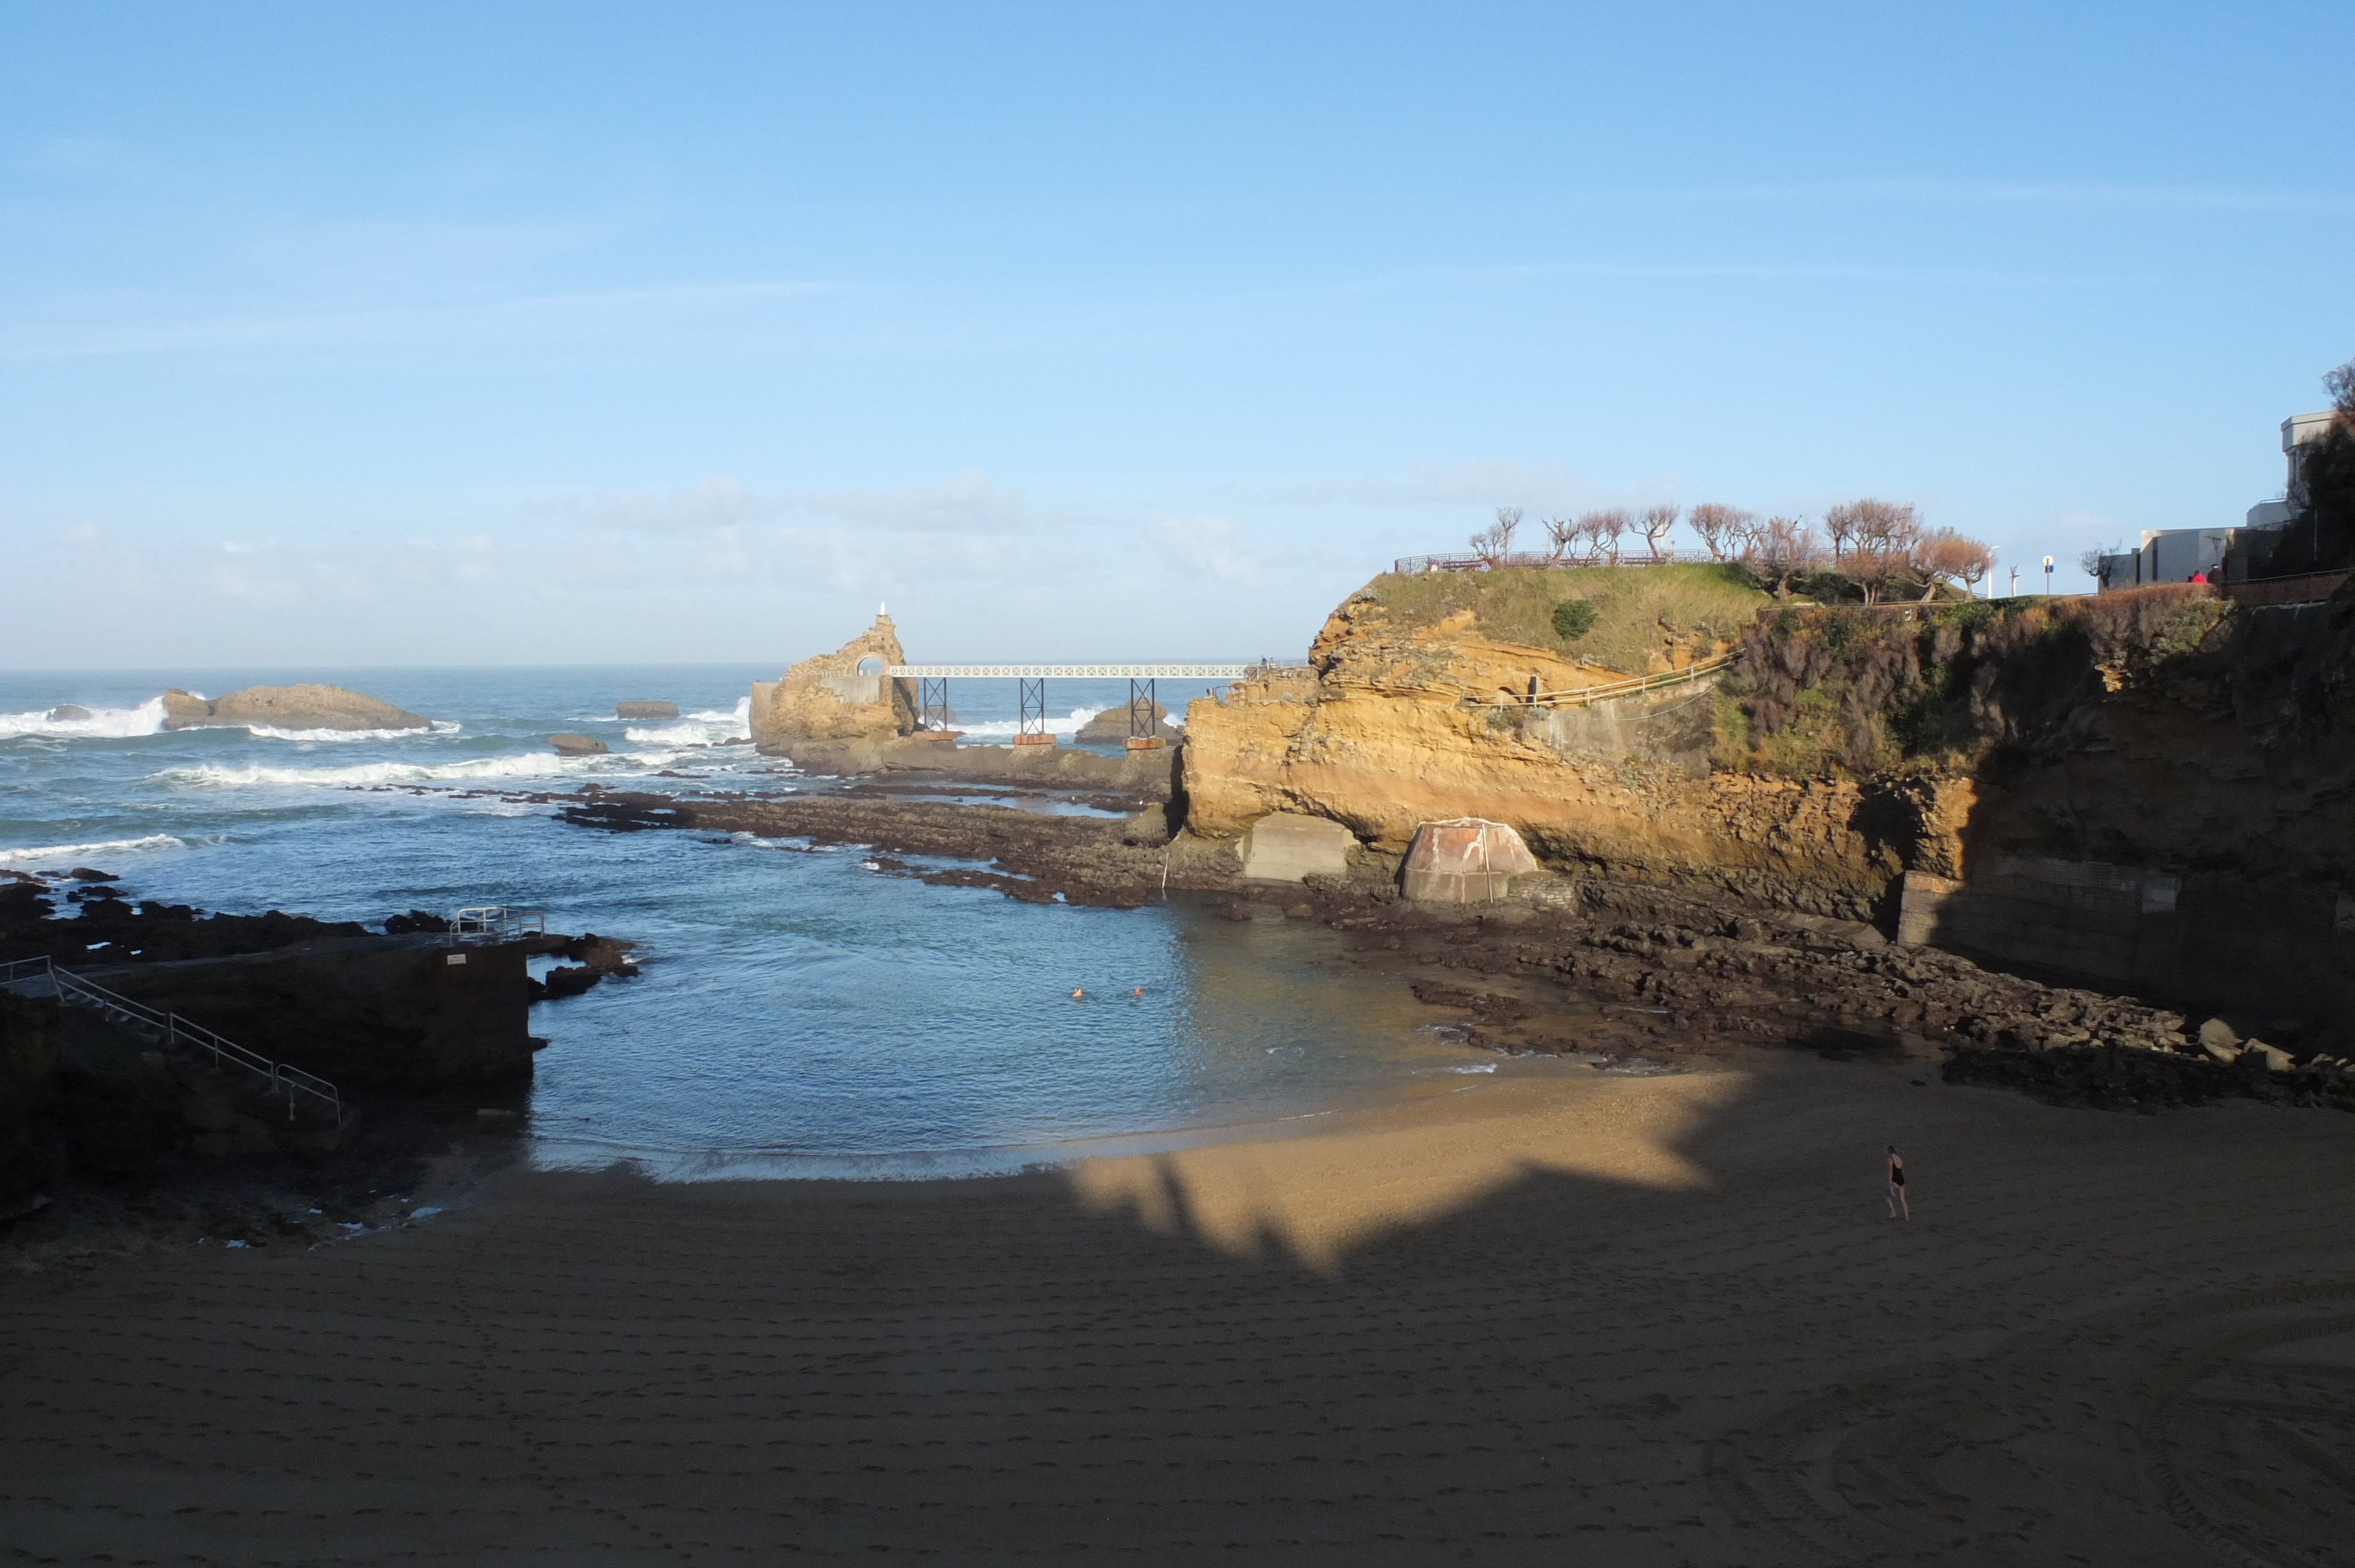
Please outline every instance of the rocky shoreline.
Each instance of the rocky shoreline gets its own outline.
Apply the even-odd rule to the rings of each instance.
[[[560,806],[562,821],[599,830],[717,832],[870,848],[877,871],[946,885],[989,887],[1022,900],[1133,908],[1173,895],[1205,898],[1231,918],[1316,919],[1347,935],[1354,963],[1408,975],[1420,1000],[1457,1016],[1470,1044],[1503,1052],[1585,1055],[1603,1065],[1666,1060],[1744,1044],[1798,1046],[1833,1054],[1882,1054],[1934,1063],[1947,1081],[2006,1086],[2054,1103],[2144,1110],[2235,1097],[2355,1109],[2355,1071],[2335,1030],[2293,1019],[2225,1019],[1982,967],[1961,954],[1895,943],[1871,924],[1593,877],[1529,877],[1508,902],[1487,906],[1413,905],[1397,897],[1395,858],[1364,851],[1348,875],[1292,884],[1247,881],[1232,843],[1170,832],[1159,808],[1125,819],[1047,815],[999,807],[813,795],[756,800],[600,791]]]

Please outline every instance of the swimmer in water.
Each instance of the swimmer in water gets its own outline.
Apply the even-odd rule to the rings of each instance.
[[[1083,989],[1075,986],[1071,995],[1072,1000],[1082,1000],[1083,996]]]
[[[1133,989],[1133,996],[1140,998],[1145,994],[1141,986],[1140,986]]]

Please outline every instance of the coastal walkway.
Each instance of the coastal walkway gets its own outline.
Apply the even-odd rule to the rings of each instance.
[[[1230,681],[1281,666],[1264,660],[1255,662],[978,663],[889,665],[881,673],[890,678],[916,680],[919,683],[919,720],[922,729],[943,730],[949,728],[947,683],[951,679],[1014,679],[1019,683],[1017,744],[1048,744],[1046,683],[1048,679],[1128,679],[1129,747],[1136,750],[1162,745],[1155,731],[1157,679]]]

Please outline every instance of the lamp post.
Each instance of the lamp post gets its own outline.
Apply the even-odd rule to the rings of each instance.
[[[2042,560],[2042,566],[2045,577],[2045,595],[2049,598],[2052,590],[2052,575],[2054,568],[2054,557],[2047,554]]]

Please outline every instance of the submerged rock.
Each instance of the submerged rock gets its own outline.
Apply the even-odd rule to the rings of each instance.
[[[675,719],[680,716],[680,710],[675,703],[651,700],[617,701],[615,705],[616,718],[622,720],[659,719]]]
[[[94,715],[91,710],[73,704],[60,704],[48,712],[46,717],[48,722],[71,722],[91,720]]]

